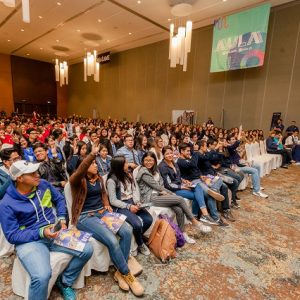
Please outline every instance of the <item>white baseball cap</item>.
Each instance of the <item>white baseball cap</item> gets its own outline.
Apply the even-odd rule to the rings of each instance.
[[[37,171],[40,165],[40,163],[32,163],[24,160],[21,160],[14,162],[11,166],[9,170],[12,180],[16,180],[19,177],[25,174],[29,174]]]

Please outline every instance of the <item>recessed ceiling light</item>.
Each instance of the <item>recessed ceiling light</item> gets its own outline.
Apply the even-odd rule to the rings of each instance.
[[[12,40],[8,39],[7,42],[10,42]]]
[[[223,0],[223,2],[226,2],[228,0]]]
[[[108,44],[110,41],[111,40],[107,40]]]
[[[172,19],[168,18],[168,22],[172,21],[170,20]]]
[[[141,1],[139,0],[136,2],[139,4],[141,4]]]
[[[75,31],[79,32],[82,30],[78,29]]]
[[[103,21],[100,19],[96,20],[100,23]]]
[[[57,5],[60,6],[63,4],[61,2],[57,2]]]
[[[24,32],[26,30],[22,29],[21,28],[21,32]]]
[[[59,43],[59,40],[57,38],[56,42]]]
[[[31,54],[27,53],[26,56],[29,56]]]
[[[42,46],[41,48],[40,46],[40,50],[43,50]]]
[[[127,34],[132,35],[132,33],[130,32]]]
[[[44,18],[42,16],[38,16],[39,20],[40,19]]]

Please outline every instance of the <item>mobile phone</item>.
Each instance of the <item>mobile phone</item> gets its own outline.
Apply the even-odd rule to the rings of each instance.
[[[58,221],[55,225],[53,229],[53,233],[54,232],[60,231],[62,227],[61,222],[62,221]]]

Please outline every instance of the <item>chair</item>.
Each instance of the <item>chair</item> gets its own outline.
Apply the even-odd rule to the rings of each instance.
[[[268,157],[270,156],[265,156],[261,154],[260,148],[260,144],[257,142],[256,142],[252,144],[252,155],[255,163],[256,161],[261,162],[262,162],[264,167],[263,173],[264,174],[260,176],[262,177],[267,174],[270,174],[272,169],[272,158]]]
[[[263,177],[266,173],[266,167],[267,169],[266,163],[267,165],[266,161],[260,159],[255,152],[254,150],[253,152],[253,144],[246,143],[245,146],[246,153],[247,159],[248,162],[252,162],[252,163],[257,165],[259,166],[261,171],[260,173],[260,177]],[[254,156],[255,155],[257,156]]]
[[[262,155],[266,157],[269,157],[272,161],[272,169],[276,169],[281,166],[282,160],[282,159],[281,155],[277,154],[271,154],[267,153],[266,148],[266,140],[262,141],[260,141],[260,150]]]
[[[7,240],[2,230],[1,223],[0,225],[0,257],[3,257],[8,256],[14,252],[14,245],[10,244]]]
[[[14,261],[12,273],[12,289],[14,293],[28,300],[28,293],[30,282],[30,277],[17,256]],[[72,257],[71,255],[63,253],[57,252],[50,252],[50,263],[52,271],[52,275],[49,282],[48,289],[48,298],[54,285],[60,273],[62,273],[69,263]]]

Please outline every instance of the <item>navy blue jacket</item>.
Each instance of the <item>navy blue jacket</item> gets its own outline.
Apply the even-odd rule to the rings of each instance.
[[[181,190],[181,175],[180,170],[178,165],[174,161],[174,167],[175,165],[176,173],[173,168],[167,165],[167,163],[163,160],[159,165],[158,167],[163,180],[164,186],[166,188],[169,190],[174,191]]]
[[[200,170],[197,165],[198,163],[198,155],[195,153],[194,152],[191,159],[188,159],[178,158],[177,163],[179,167],[181,173],[181,177],[190,181],[197,179],[199,179],[202,174]]]

